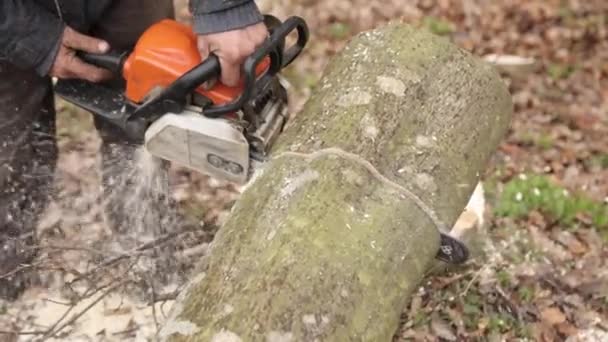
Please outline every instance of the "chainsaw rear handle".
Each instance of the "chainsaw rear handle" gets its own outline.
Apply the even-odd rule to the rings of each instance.
[[[117,75],[121,75],[123,70],[124,63],[129,55],[129,51],[125,51],[121,52],[117,51],[111,51],[107,53],[100,54],[83,52],[84,51],[78,51],[77,56],[85,62],[108,70]]]

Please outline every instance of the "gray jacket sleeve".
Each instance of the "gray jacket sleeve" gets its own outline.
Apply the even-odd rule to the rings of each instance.
[[[53,60],[60,42],[64,25],[54,14],[41,7],[31,0],[1,0],[0,5],[0,58],[9,62],[19,68],[34,70],[40,75],[47,75]]]
[[[222,32],[241,28],[255,24],[263,21],[263,17],[254,1],[252,0],[190,0],[190,9],[194,17],[194,29],[197,34],[206,34]]]

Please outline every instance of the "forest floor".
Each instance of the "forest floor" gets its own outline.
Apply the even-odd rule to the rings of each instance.
[[[505,0],[495,1],[473,0],[270,0],[257,2],[263,11],[284,18],[292,14],[306,18],[312,34],[309,48],[285,74],[295,87],[292,93],[292,110],[297,113],[322,75],[325,64],[355,34],[396,19],[429,29],[482,59],[492,55],[513,55],[535,60],[532,69],[503,72],[513,97],[515,110],[512,127],[484,176],[488,214],[487,231],[489,238],[483,255],[457,270],[428,277],[405,309],[395,341],[531,340],[540,341],[608,341],[608,3],[604,0]],[[56,340],[141,340],[153,336],[184,277],[158,284],[143,275],[146,246],[129,251],[99,250],[91,243],[108,237],[96,199],[99,190],[98,157],[99,139],[91,126],[90,116],[60,103],[59,129],[61,156],[57,178],[60,192],[38,230],[49,248],[37,265],[42,272],[40,286],[30,289],[19,303],[0,303],[0,330],[32,333],[28,335],[5,334],[7,341],[54,336]],[[174,196],[183,212],[202,228],[199,233],[181,232],[180,239],[189,242],[180,249],[183,263],[201,256],[239,194],[234,186],[176,168],[171,175]],[[125,280],[154,288],[135,299],[121,295]],[[98,299],[104,304],[84,311]],[[182,19],[187,20],[186,12],[179,10]],[[104,276],[91,276],[91,269]],[[177,0],[181,10],[185,1]]]

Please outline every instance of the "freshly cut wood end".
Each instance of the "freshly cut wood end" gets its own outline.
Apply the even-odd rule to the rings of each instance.
[[[467,205],[458,219],[452,228],[450,235],[458,239],[466,244],[474,258],[480,255],[485,237],[486,233],[486,202],[483,184],[480,181],[477,185],[469,200]]]
[[[485,61],[495,66],[498,71],[502,72],[514,77],[521,77],[526,76],[534,72],[537,66],[536,60],[532,58],[524,57],[513,55],[505,55],[491,54],[483,57]]]
[[[465,209],[452,228],[451,235],[458,238],[466,237],[468,231],[483,228],[485,221],[485,207],[486,203],[483,185],[480,181],[476,187]]]

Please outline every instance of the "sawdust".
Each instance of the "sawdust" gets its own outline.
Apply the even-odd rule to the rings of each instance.
[[[120,238],[126,238],[124,242],[130,248],[134,247],[130,242],[138,244],[152,241],[156,237],[167,232],[167,228],[176,222],[177,218],[171,207],[168,196],[169,188],[167,173],[163,168],[163,161],[155,157],[142,147],[134,148],[121,148],[116,154],[118,157],[108,162],[104,171],[110,175],[106,185],[107,198],[105,203],[108,213],[106,219],[113,229],[126,234]],[[128,158],[131,153],[133,158]]]
[[[114,146],[115,151],[111,153],[114,158],[104,163],[105,182],[104,187],[105,194],[104,203],[107,226],[114,232],[110,241],[109,250],[114,253],[128,253],[145,244],[152,244],[164,235],[178,232],[184,224],[178,215],[176,207],[171,201],[168,174],[168,169],[165,162],[152,155],[144,147]],[[163,285],[179,282],[180,275],[176,273],[176,259],[173,255],[176,250],[176,246],[160,244],[139,257],[133,270],[152,275],[154,280]]]

